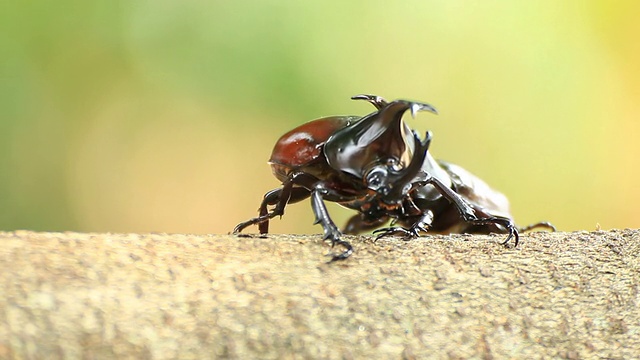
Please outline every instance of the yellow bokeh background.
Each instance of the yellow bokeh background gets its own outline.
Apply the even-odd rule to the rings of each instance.
[[[65,231],[227,233],[237,223],[254,215],[264,192],[278,186],[266,162],[279,134],[316,117],[340,114],[363,115],[372,110],[369,104],[348,100],[358,92],[425,101],[437,107],[441,115],[422,114],[409,123],[420,131],[433,130],[432,154],[465,167],[508,196],[517,222],[522,225],[549,219],[563,230],[640,227],[636,204],[640,203],[638,134],[640,106],[640,1],[408,1],[395,3],[378,1],[251,1],[118,1],[102,2],[63,0],[7,2],[0,13],[0,228]],[[307,202],[290,206],[282,220],[273,221],[274,232],[319,233]],[[351,214],[336,206],[329,209],[340,224]]]

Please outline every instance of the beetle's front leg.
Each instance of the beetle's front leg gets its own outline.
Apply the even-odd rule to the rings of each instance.
[[[323,196],[329,195],[329,191],[321,185],[316,185],[311,192],[311,202],[313,211],[316,219],[314,225],[319,223],[323,226],[324,235],[323,240],[331,240],[331,246],[333,247],[337,244],[343,246],[346,250],[339,254],[332,254],[332,259],[330,262],[338,260],[342,260],[348,258],[353,252],[352,246],[347,242],[340,239],[342,234],[329,215],[323,200]]]
[[[509,234],[506,239],[502,244],[505,245],[513,238],[515,239],[515,246],[517,247],[519,240],[519,234],[517,228],[511,219],[505,217],[488,214],[486,217],[478,217],[474,208],[458,194],[435,177],[432,176],[423,181],[424,184],[432,184],[441,194],[455,205],[464,221],[479,226],[493,224],[502,226],[507,230]]]
[[[259,216],[238,224],[233,230],[233,234],[238,234],[247,227],[258,224],[260,234],[268,234],[269,220],[277,216],[283,216],[285,208],[287,204],[297,202],[307,198],[310,194],[308,190],[302,187],[294,187],[297,178],[295,173],[287,179],[283,184],[282,188],[273,189],[265,194],[261,203],[259,210]],[[267,210],[270,205],[275,205],[275,208],[270,212]]]
[[[376,237],[374,241],[376,241],[383,237],[399,234],[404,236],[407,241],[420,236],[420,232],[427,232],[432,223],[434,216],[432,210],[427,210],[426,212],[418,217],[417,221],[413,222],[411,226],[407,228],[403,227],[392,226],[387,228],[382,228],[377,230],[372,233],[375,234],[380,233]]]

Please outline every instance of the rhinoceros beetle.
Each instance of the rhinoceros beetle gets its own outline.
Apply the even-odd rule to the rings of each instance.
[[[426,103],[404,100],[387,101],[376,95],[356,95],[351,99],[368,101],[378,110],[365,116],[334,116],[317,119],[302,125],[286,133],[277,141],[269,161],[274,175],[282,182],[282,186],[266,193],[259,208],[259,216],[238,224],[232,232],[237,235],[246,227],[257,224],[260,234],[268,233],[269,219],[283,215],[286,204],[295,203],[310,197],[316,224],[320,222],[324,231],[324,239],[330,241],[332,246],[341,245],[345,251],[332,255],[332,261],[349,258],[353,251],[352,245],[340,238],[342,234],[355,234],[380,227],[392,218],[391,226],[374,231],[378,238],[399,233],[408,239],[418,237],[421,232],[450,233],[502,233],[509,234],[503,244],[514,238],[516,247],[519,241],[519,232],[539,227],[556,230],[550,223],[541,222],[518,230],[509,214],[507,198],[461,167],[433,158],[428,151],[432,138],[431,132],[427,131],[423,139],[403,121],[403,114],[409,109],[414,118],[419,110],[438,114],[434,107]],[[341,232],[329,216],[324,201],[331,201],[359,212],[349,220]]]

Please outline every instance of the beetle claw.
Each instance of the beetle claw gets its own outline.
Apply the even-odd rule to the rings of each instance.
[[[391,236],[397,234],[404,235],[404,240],[407,241],[419,237],[420,230],[426,232],[426,228],[419,226],[409,228],[397,227],[393,227],[383,228],[373,231],[373,235],[380,233],[374,240],[374,242],[382,238],[387,236]]]
[[[505,241],[504,240],[501,244],[506,246],[513,237],[515,241],[514,247],[517,247],[519,242],[519,235],[518,231],[512,223],[507,226],[509,233]]]
[[[327,256],[333,257],[326,263],[331,263],[340,260],[344,260],[351,256],[353,252],[353,248],[349,242],[337,239],[332,239],[332,242],[331,247],[333,248],[336,244],[340,245],[346,249],[341,253],[335,254],[337,253],[330,253],[325,256]]]

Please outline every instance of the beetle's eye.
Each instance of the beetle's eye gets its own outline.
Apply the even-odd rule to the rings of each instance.
[[[390,170],[394,172],[398,172],[402,170],[402,164],[399,163],[398,159],[394,157],[391,157],[386,160],[386,165]]]
[[[376,191],[380,189],[385,183],[387,179],[388,175],[387,170],[382,167],[377,167],[368,172],[366,177],[366,181],[369,188]]]

